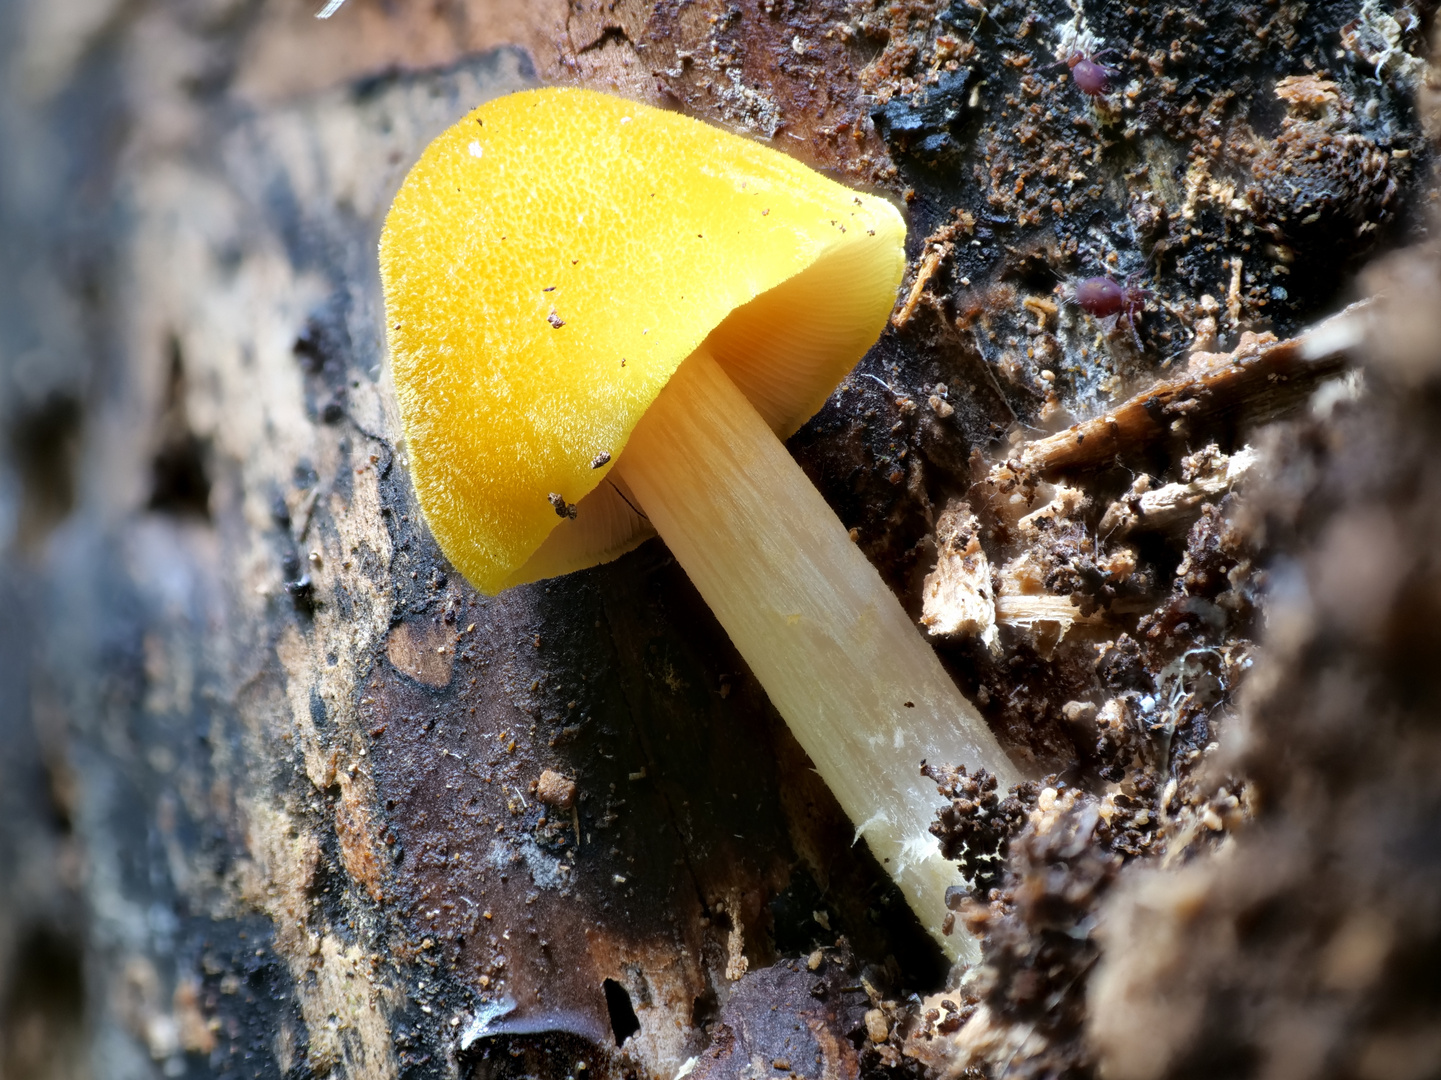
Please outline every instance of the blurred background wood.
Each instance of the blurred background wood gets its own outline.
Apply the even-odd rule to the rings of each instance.
[[[292,2],[120,3],[6,3],[0,206],[6,286],[0,308],[8,462],[0,511],[10,546],[3,573],[0,799],[0,985],[8,986],[0,1076],[444,1076],[501,1047],[555,1076],[578,1068],[672,1075],[703,1046],[702,1028],[746,969],[847,935],[861,955],[939,975],[939,956],[867,854],[664,549],[654,544],[621,567],[483,600],[446,571],[413,506],[385,390],[375,241],[393,190],[428,140],[478,102],[543,80],[582,81],[658,101],[662,87],[648,72],[711,32],[710,8],[485,1],[401,6],[353,0],[325,23]],[[531,789],[545,767],[577,781],[575,811],[546,808]],[[846,103],[794,109],[799,137]],[[636,56],[645,26],[658,27],[671,56]]]

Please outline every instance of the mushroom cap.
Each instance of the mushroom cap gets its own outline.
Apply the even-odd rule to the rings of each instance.
[[[604,482],[636,424],[683,361],[703,343],[779,436],[789,436],[809,418],[878,336],[892,308],[904,268],[904,221],[890,202],[851,191],[765,145],[679,115],[581,89],[551,88],[512,94],[479,107],[432,142],[409,173],[389,212],[379,246],[391,365],[415,490],[428,523],[448,558],[477,588],[488,593],[611,559],[651,535],[615,482]]]

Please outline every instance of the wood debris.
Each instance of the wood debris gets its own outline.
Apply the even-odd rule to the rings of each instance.
[[[950,503],[937,522],[936,541],[939,551],[936,567],[926,578],[923,587],[923,611],[920,622],[932,637],[975,636],[993,650],[998,642],[990,562],[979,541],[980,524],[967,502]]]
[[[938,247],[928,251],[918,269],[911,288],[904,302],[892,317],[892,325],[901,329],[910,321],[924,294],[927,285],[937,271],[946,252]]]
[[[1335,333],[1340,327],[1352,324],[1365,305],[1354,305],[1302,335],[1279,342],[1272,335],[1244,332],[1236,348],[1227,353],[1193,352],[1185,372],[1138,393],[1109,412],[1027,445],[1021,452],[1020,464],[1043,475],[1107,466],[1125,452],[1142,449],[1174,433],[1183,433],[1188,421],[1242,412],[1252,417],[1278,413],[1310,390],[1319,379],[1342,370],[1348,335]]]
[[[1213,443],[1183,461],[1183,475],[1190,473],[1189,479],[1153,488],[1150,476],[1143,474],[1136,479],[1127,494],[1110,505],[1102,517],[1098,530],[1102,536],[1121,538],[1134,532],[1174,531],[1187,526],[1198,515],[1203,504],[1231,489],[1254,471],[1260,459],[1256,450],[1248,446],[1231,455],[1224,455]]]
[[[918,265],[912,285],[905,299],[892,317],[891,324],[898,329],[904,328],[910,321],[923,300],[928,286],[939,270],[942,264],[954,252],[956,237],[969,234],[974,229],[974,218],[967,211],[956,211],[952,218],[928,236],[921,247],[925,254]]]

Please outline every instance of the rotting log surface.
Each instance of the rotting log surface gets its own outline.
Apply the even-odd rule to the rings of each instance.
[[[1366,249],[1413,236],[1431,148],[1411,103],[1428,4],[1385,56],[1358,3],[1094,6],[1088,27],[1119,55],[1117,117],[1084,100],[1054,63],[1073,10],[1061,3],[817,2],[348,4],[326,24],[295,4],[0,4],[6,94],[0,97],[0,233],[4,456],[0,655],[0,1067],[6,1076],[403,1076],[672,1074],[693,1054],[698,1075],[729,1075],[754,1062],[811,1076],[815,1051],[841,1075],[954,1065],[947,1038],[1009,1031],[976,1061],[1028,1075],[1086,1074],[1087,977],[1103,944],[1087,935],[1118,860],[1206,860],[1207,838],[1241,828],[1237,797],[1199,774],[1235,705],[1231,687],[1160,726],[1139,719],[1162,674],[1192,647],[1217,651],[1223,684],[1250,659],[1258,553],[1217,500],[1178,545],[1141,547],[1125,580],[1104,584],[1086,527],[1132,479],[1108,457],[1072,471],[1095,507],[1028,533],[1010,504],[1048,498],[1038,477],[986,472],[1030,435],[1096,416],[1173,372],[1208,316],[1228,347],[1244,327],[1290,335],[1330,309]],[[1099,610],[1093,637],[1058,642],[1007,636],[1001,656],[955,642],[940,651],[1011,750],[1067,777],[1046,811],[1065,828],[1018,842],[998,901],[961,914],[990,937],[984,974],[930,1014],[907,1014],[900,992],[939,990],[938,960],[674,565],[655,543],[610,567],[484,601],[449,571],[417,518],[386,403],[375,243],[388,198],[426,140],[480,99],[539,80],[608,87],[734,125],[908,201],[913,275],[939,250],[907,325],[890,332],[791,448],[905,602],[917,608],[936,507],[969,498],[997,552],[1033,545],[1047,590]],[[1281,543],[1303,548],[1320,534],[1316,470],[1373,478],[1430,461],[1429,444],[1383,445],[1352,474],[1325,459],[1321,425],[1288,454],[1299,518],[1275,511]],[[1065,307],[1042,317],[1058,276],[1141,272],[1155,294],[1133,336]],[[1270,1017],[1310,989],[1298,968],[1230,970],[1201,956],[1178,999],[1221,1002],[1235,982]],[[1122,462],[1173,479],[1178,453],[1257,434],[1239,394],[1236,411],[1125,449]],[[576,814],[538,803],[529,786],[546,767],[577,779]],[[1424,1022],[1376,1044],[1381,1069],[1426,1051]],[[1288,104],[1274,88],[1309,63],[1336,83]],[[1112,1065],[1149,1036],[1102,1012]],[[1149,950],[1143,927],[1113,934],[1112,972]],[[1247,762],[1277,795],[1273,836],[1295,812],[1274,775]],[[1370,414],[1402,428],[1431,416],[1393,403]],[[1168,1032],[1170,1060],[1187,1076],[1190,1032]],[[1326,907],[1307,925],[1318,943],[1347,912]],[[795,960],[845,934],[812,977]],[[1385,848],[1365,870],[1379,895],[1392,868]],[[1243,1071],[1258,1059],[1252,1039],[1228,1062]],[[1122,617],[1117,598],[1154,610]]]

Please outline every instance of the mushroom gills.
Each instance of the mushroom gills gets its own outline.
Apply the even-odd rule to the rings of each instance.
[[[804,270],[737,307],[710,333],[702,344],[770,429],[785,439],[822,407],[852,358],[862,356],[889,312],[888,298],[894,291],[885,245],[895,238],[863,238],[832,248]],[[530,558],[509,576],[503,589],[561,575],[616,559],[656,534],[615,469],[577,503],[575,518],[559,521]]]
[[[515,573],[505,587],[563,575],[620,557],[654,535],[655,531],[638,510],[636,500],[617,474],[608,476],[576,505],[576,517],[561,522]]]
[[[846,530],[767,424],[704,346],[684,362],[633,432],[614,468],[711,609],[877,859],[894,878],[924,925],[937,935],[946,915],[945,889],[961,882],[957,866],[944,858],[928,828],[942,800],[919,771],[922,760],[994,765],[1003,789],[1021,780],[976,709],[960,694],[891,591],[849,538]],[[951,956],[976,959],[976,944],[968,934],[958,933],[939,938]]]

